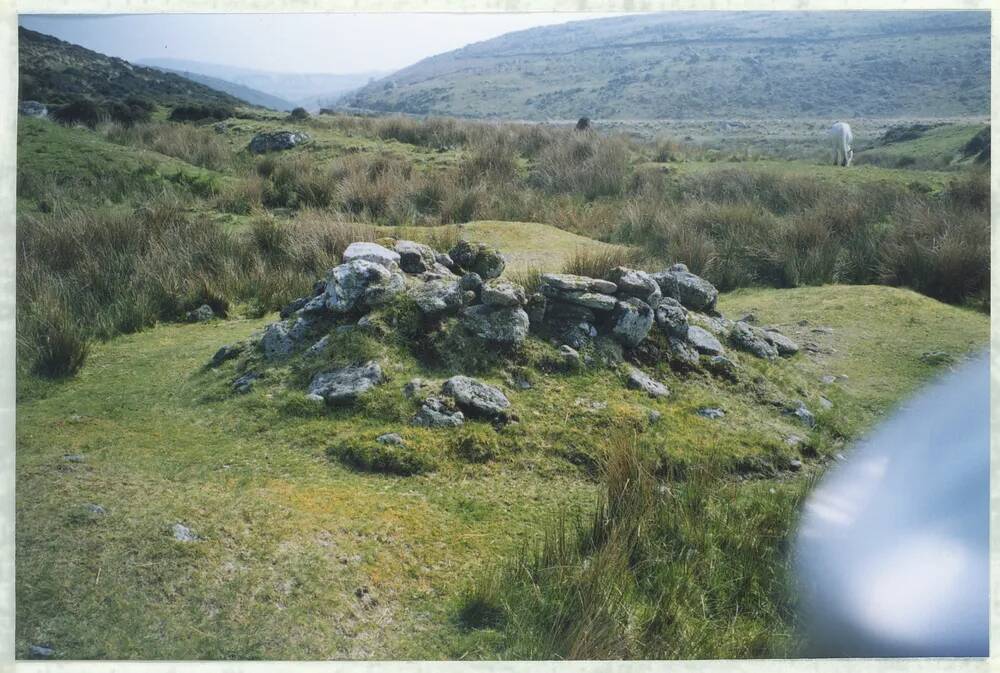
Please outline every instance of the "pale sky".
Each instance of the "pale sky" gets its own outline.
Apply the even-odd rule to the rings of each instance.
[[[399,69],[426,57],[514,31],[537,26],[618,15],[603,13],[437,14],[164,14],[124,15],[20,15],[20,25],[108,55],[132,61],[147,58],[174,58],[279,72],[349,73]]]

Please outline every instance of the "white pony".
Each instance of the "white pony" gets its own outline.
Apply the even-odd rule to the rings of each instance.
[[[832,137],[834,165],[850,166],[853,158],[853,151],[852,147],[853,135],[849,124],[842,122],[836,122],[831,128],[829,133]]]

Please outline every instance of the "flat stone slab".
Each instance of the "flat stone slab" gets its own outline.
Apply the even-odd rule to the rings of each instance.
[[[603,294],[614,294],[618,289],[615,283],[604,280],[569,274],[558,274],[548,273],[541,276],[542,283],[561,290],[572,292],[593,292]]]
[[[725,352],[723,346],[716,337],[702,327],[695,325],[689,325],[687,332],[687,340],[699,353],[707,355],[721,355]]]
[[[354,401],[357,397],[384,381],[384,376],[380,366],[374,361],[369,361],[362,365],[354,365],[331,371],[317,374],[309,386],[309,393],[323,397],[329,403],[345,403]]]
[[[636,368],[632,368],[629,373],[626,382],[628,387],[641,390],[655,398],[661,398],[669,396],[669,389],[663,384],[655,380]]]
[[[342,263],[348,263],[355,260],[363,260],[378,264],[388,269],[392,269],[400,263],[400,254],[376,243],[364,242],[353,242],[345,250],[342,256]]]
[[[511,405],[507,397],[500,389],[467,376],[458,375],[448,379],[442,387],[442,393],[451,396],[462,410],[473,416],[484,417],[492,419],[507,419]]]

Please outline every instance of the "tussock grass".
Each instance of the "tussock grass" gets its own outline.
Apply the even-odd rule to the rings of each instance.
[[[373,229],[311,209],[292,222],[279,224],[267,214],[256,217],[245,232],[233,233],[216,224],[192,217],[178,200],[165,196],[138,208],[77,209],[53,214],[22,217],[18,231],[17,293],[19,310],[20,358],[48,376],[72,374],[85,358],[86,349],[73,343],[135,331],[161,320],[176,320],[203,302],[224,313],[230,303],[247,303],[251,314],[267,312],[308,291],[316,278],[338,263],[343,249],[354,240],[372,240]]]
[[[532,171],[532,182],[548,192],[579,194],[589,200],[604,196],[618,196],[624,192],[630,177],[630,154],[627,142],[621,137],[603,137],[592,134],[574,134],[557,143],[550,144],[539,153]]]
[[[608,247],[599,249],[585,248],[578,248],[571,254],[565,262],[562,269],[563,273],[585,276],[595,278],[608,278],[611,271],[618,266],[635,267],[643,267],[648,257],[641,249],[635,248]]]
[[[499,655],[504,658],[547,659],[693,658],[787,656],[796,645],[792,633],[793,597],[784,575],[788,564],[785,547],[801,501],[808,489],[808,479],[768,490],[767,485],[739,484],[726,480],[707,466],[687,473],[683,480],[655,478],[647,456],[635,436],[620,436],[611,442],[601,462],[602,494],[589,519],[560,518],[550,525],[538,547],[528,548],[496,567],[468,590],[459,603],[457,617],[467,629],[496,629],[499,633]]]
[[[169,156],[181,159],[191,164],[205,168],[217,170],[230,166],[234,161],[234,155],[223,139],[209,127],[203,127],[183,123],[167,122],[126,125],[115,122],[110,122],[101,125],[98,130],[104,137],[115,143],[148,149]]]

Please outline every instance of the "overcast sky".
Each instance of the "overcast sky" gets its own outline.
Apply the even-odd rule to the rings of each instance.
[[[582,13],[495,14],[199,14],[95,15],[21,15],[20,25],[108,55],[134,61],[145,58],[175,58],[271,71],[341,73],[396,70],[424,58],[512,31],[576,20],[606,17],[614,14]]]

